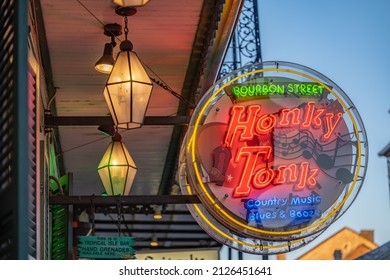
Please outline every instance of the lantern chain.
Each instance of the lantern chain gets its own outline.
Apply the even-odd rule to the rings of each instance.
[[[94,198],[92,196],[91,203],[90,219],[92,224],[91,231],[92,236],[95,236],[95,208]]]
[[[124,18],[125,28],[124,26],[125,40],[128,40],[128,30],[129,32],[128,25],[128,19],[126,15]]]
[[[121,234],[121,214],[122,216],[121,209],[121,203],[120,205],[119,200],[117,204],[118,216],[118,235],[120,238]]]

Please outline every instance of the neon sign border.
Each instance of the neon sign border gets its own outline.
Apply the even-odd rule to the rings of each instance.
[[[220,213],[222,217],[242,228],[250,230],[254,232],[262,234],[283,236],[302,233],[303,231],[311,229],[318,226],[321,227],[326,221],[332,217],[342,208],[354,189],[360,172],[361,162],[361,139],[358,137],[359,133],[355,119],[351,113],[351,112],[342,99],[328,86],[314,77],[304,73],[295,70],[284,68],[269,68],[265,69],[260,69],[245,73],[238,76],[229,81],[214,92],[207,100],[200,110],[196,119],[193,125],[193,129],[191,137],[188,142],[187,148],[191,153],[192,164],[193,164],[198,186],[200,187],[209,203],[212,203],[213,207]],[[282,72],[291,73],[303,77],[320,84],[326,88],[338,100],[348,114],[353,126],[354,133],[357,137],[357,156],[358,158],[357,167],[353,181],[347,193],[341,202],[323,218],[316,222],[302,229],[281,232],[275,231],[268,231],[252,227],[242,223],[230,215],[219,205],[215,201],[210,195],[202,181],[200,173],[196,162],[195,149],[196,137],[199,124],[205,111],[213,100],[223,89],[239,79],[247,76],[267,72]],[[205,218],[198,207],[194,207],[200,215]]]

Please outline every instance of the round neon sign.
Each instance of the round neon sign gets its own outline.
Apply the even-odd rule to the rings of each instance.
[[[240,250],[252,253],[265,254],[279,253],[298,248],[310,242],[346,211],[360,190],[367,169],[368,151],[366,134],[358,112],[346,94],[332,81],[316,71],[300,65],[284,62],[265,62],[241,68],[220,80],[204,95],[194,112],[181,152],[179,179],[183,194],[198,194],[202,204],[189,206],[190,210],[197,221],[209,234],[222,243]]]

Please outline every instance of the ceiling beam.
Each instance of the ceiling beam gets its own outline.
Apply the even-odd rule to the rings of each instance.
[[[183,225],[194,226],[192,225],[198,226],[198,224],[195,220],[189,221],[170,221],[172,220],[167,221],[151,220],[150,221],[144,220],[123,220],[122,218],[121,224],[138,225],[151,225],[158,226],[163,225],[161,226],[168,225]],[[99,224],[104,225],[102,224],[109,225],[118,225],[118,222],[113,220],[105,220],[95,219],[95,224],[97,225]]]
[[[202,235],[207,235],[205,236],[209,235],[201,229],[190,229],[192,230],[184,229],[149,229],[145,228],[137,229],[133,229],[126,230],[123,228],[121,228],[121,232],[123,233],[127,232],[132,233],[149,233],[154,234],[152,233],[177,234]],[[117,233],[119,229],[115,228],[109,228],[95,227],[95,232],[113,233]],[[198,237],[194,236],[191,237],[194,239],[198,239]]]
[[[84,211],[90,214],[94,213],[97,214],[103,214],[108,215],[106,214],[118,215],[118,209],[121,209],[121,214],[125,217],[131,215],[145,215],[154,214],[157,206],[153,207],[150,205],[122,205],[118,208],[118,205],[114,206],[106,205],[104,206],[94,205],[94,209],[92,209],[92,204],[87,205],[78,205],[74,207],[75,213],[79,214]],[[178,215],[182,215],[191,216],[191,213],[189,211],[163,210],[162,213],[165,216],[173,215],[177,216]]]
[[[109,116],[59,116],[45,115],[44,123],[46,127],[69,126],[91,126],[110,125],[114,125],[112,118]],[[143,125],[159,125],[157,126],[166,125],[187,125],[190,120],[190,116],[146,116]]]
[[[49,205],[84,205],[105,206],[115,206],[122,205],[120,206],[133,205],[154,205],[177,204],[196,204],[201,203],[197,195],[133,195],[129,196],[49,196]]]
[[[199,249],[210,248],[216,248],[214,247],[219,245],[206,246],[198,242],[198,245],[193,246],[185,245],[171,245],[171,244],[168,246],[160,245],[156,247],[146,246],[138,246],[136,245],[132,247],[139,253],[143,253],[145,251],[149,254],[153,254],[153,250],[157,250],[164,249],[175,250],[177,249],[190,251]],[[219,247],[217,248],[220,248],[220,244]]]
[[[179,243],[177,242],[184,243],[189,243],[187,242],[194,243],[202,244],[207,243],[215,243],[216,241],[210,237],[202,238],[196,238],[196,239],[193,237],[183,237],[177,238],[179,237],[171,238],[166,238],[158,237],[158,242],[168,242],[166,241],[172,242]],[[146,242],[150,242],[151,239],[143,241],[136,240],[136,244],[139,243]]]

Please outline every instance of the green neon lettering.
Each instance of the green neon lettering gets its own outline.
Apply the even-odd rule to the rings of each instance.
[[[233,88],[233,93],[235,96],[239,96],[240,94],[240,88],[236,86],[234,87]]]
[[[299,84],[294,84],[294,93],[299,93]]]
[[[306,95],[306,85],[305,84],[301,84],[300,87],[301,96],[302,95]]]
[[[261,90],[261,95],[263,96],[267,96],[268,95],[267,91],[264,91],[264,85],[262,85],[260,86]]]
[[[293,85],[292,84],[288,84],[288,93],[289,93],[293,92],[294,88],[293,90]]]
[[[262,96],[275,95],[282,95],[286,93],[293,93],[298,94],[303,96],[307,96],[322,95],[325,87],[321,85],[312,83],[290,83],[286,85],[284,84],[276,84],[270,83],[268,84],[260,84],[248,85],[234,86],[232,90],[234,95],[234,96],[243,98],[246,97]]]
[[[277,85],[277,92],[280,94],[284,94],[285,91],[283,90],[285,90],[284,85]]]
[[[312,91],[314,95],[317,95],[318,93],[318,85],[316,84],[314,84],[312,88]]]
[[[248,86],[248,96],[254,96],[255,92],[255,87],[253,86]]]
[[[267,85],[263,85],[263,92],[268,94],[269,92],[268,86]]]
[[[256,96],[261,95],[261,86],[257,84],[256,87]]]
[[[275,85],[273,84],[271,84],[270,83],[269,88],[270,93],[274,94],[275,93],[277,89]]]
[[[307,93],[310,95],[312,95],[313,91],[312,93],[312,84],[307,84],[306,87]]]
[[[242,86],[241,88],[241,92],[239,93],[241,93],[241,97],[243,97],[247,96],[248,88],[246,86]]]

